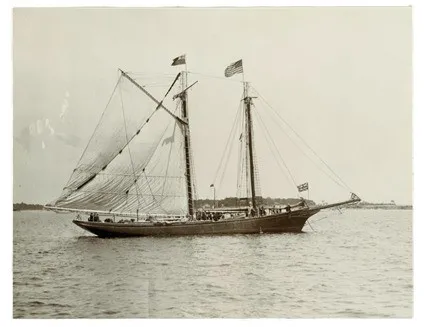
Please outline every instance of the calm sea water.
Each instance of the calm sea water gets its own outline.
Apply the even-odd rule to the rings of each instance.
[[[13,317],[18,318],[126,318],[205,317],[303,317],[411,317],[413,313],[412,228],[412,210],[346,210],[341,214],[337,211],[322,212],[311,219],[312,230],[307,224],[301,234],[215,236],[158,238],[100,239],[80,229],[71,222],[73,215],[60,215],[49,212],[14,212],[13,299]]]

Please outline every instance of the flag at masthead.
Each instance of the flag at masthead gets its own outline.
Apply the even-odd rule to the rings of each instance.
[[[181,56],[174,58],[172,63],[171,66],[182,65],[182,64],[186,64],[186,55],[181,55]]]
[[[234,74],[243,73],[243,70],[242,59],[239,60],[229,65],[225,70],[225,77],[230,77],[234,75]]]

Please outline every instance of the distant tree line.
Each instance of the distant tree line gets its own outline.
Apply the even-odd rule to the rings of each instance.
[[[359,205],[380,205],[391,206],[395,206],[396,204],[393,200],[389,203],[380,202],[372,203],[374,202],[361,201],[361,202],[357,204]]]
[[[17,203],[13,204],[13,211],[34,210],[42,210],[44,209],[43,205],[35,204],[28,204],[21,202],[22,203]]]
[[[207,207],[226,207],[249,206],[250,200],[242,199],[234,197],[229,197],[222,199],[217,199],[214,204],[214,199],[200,199],[194,200],[194,205],[196,209]],[[284,198],[256,197],[256,202],[259,207],[260,205],[267,206],[285,206],[289,204],[292,205],[299,203],[299,198]],[[315,205],[315,202],[311,200],[305,200],[308,205]]]
[[[352,208],[363,209],[401,209],[412,210],[414,206],[410,205],[398,205],[394,203],[377,203],[365,202],[362,202],[351,205],[346,207]]]

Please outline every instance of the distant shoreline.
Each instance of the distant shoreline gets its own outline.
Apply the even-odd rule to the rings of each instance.
[[[27,204],[22,202],[20,203],[14,203],[13,206],[13,211],[34,211],[34,210],[38,211],[45,210],[43,205],[37,204]]]
[[[413,206],[411,205],[382,204],[364,203],[360,203],[355,205],[351,205],[340,207],[345,208],[358,210],[362,210],[366,209],[375,210],[379,209],[386,210],[413,210]],[[23,203],[13,203],[13,211],[42,211],[46,210],[43,205],[37,204],[28,204],[21,202]]]
[[[400,205],[396,204],[393,200],[391,203],[373,203],[365,201],[361,201],[361,202],[351,205],[345,206],[354,209],[373,209],[394,210],[411,210],[413,209],[413,205]]]
[[[411,205],[393,205],[367,204],[363,205],[359,204],[357,205],[353,205],[345,207],[343,208],[357,209],[359,210],[370,209],[374,210],[378,209],[385,210],[413,210],[413,206]]]

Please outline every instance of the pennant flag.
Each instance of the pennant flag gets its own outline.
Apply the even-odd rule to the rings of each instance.
[[[230,77],[238,73],[243,73],[243,69],[242,60],[238,60],[240,61],[235,62],[228,66],[225,70],[225,77]]]
[[[297,187],[299,192],[302,192],[308,190],[308,184],[307,182],[302,184],[298,186]]]
[[[171,65],[172,66],[174,66],[184,64],[186,63],[186,59],[185,55],[182,55],[178,57],[173,59],[173,61]]]
[[[355,193],[351,193],[351,199],[354,200],[360,200],[360,199]]]

